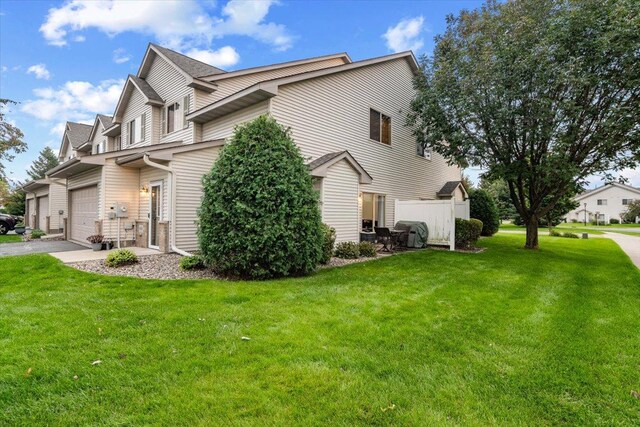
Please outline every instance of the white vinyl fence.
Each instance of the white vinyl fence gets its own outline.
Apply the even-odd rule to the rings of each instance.
[[[394,224],[400,221],[420,221],[426,223],[429,232],[428,243],[436,245],[448,245],[451,251],[455,249],[455,218],[469,219],[470,213],[469,200],[464,201],[446,200],[418,200],[402,201],[395,199]]]

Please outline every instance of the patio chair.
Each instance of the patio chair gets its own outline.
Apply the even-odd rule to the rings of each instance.
[[[374,227],[375,232],[378,243],[382,243],[383,245],[382,251],[391,252],[395,243],[395,239],[389,228],[383,227]]]

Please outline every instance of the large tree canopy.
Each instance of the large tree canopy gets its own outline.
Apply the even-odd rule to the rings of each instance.
[[[45,173],[49,170],[59,165],[59,161],[57,156],[51,148],[47,146],[42,150],[41,150],[37,159],[32,163],[30,167],[27,171],[27,173],[32,180],[40,179],[45,177]]]
[[[416,80],[417,96],[413,102],[409,120],[419,141],[461,165],[471,164],[487,169],[489,179],[504,178],[515,207],[527,226],[526,248],[538,248],[537,223],[565,196],[590,175],[635,166],[640,158],[640,16],[640,3],[636,0],[593,0],[573,1],[551,0],[515,0],[502,3],[490,1],[479,10],[463,11],[458,17],[448,16],[446,33],[437,37],[433,56],[422,60],[423,72]]]
[[[5,112],[11,104],[16,104],[16,102],[6,99],[0,98],[0,178],[6,178],[5,173],[5,161],[13,161],[14,154],[26,151],[27,145],[23,140],[24,135],[23,135],[22,131],[13,124],[8,122],[5,117]]]

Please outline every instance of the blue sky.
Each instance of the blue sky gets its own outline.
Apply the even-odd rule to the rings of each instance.
[[[30,149],[7,167],[11,179],[24,181],[27,168],[45,145],[58,150],[64,124],[67,120],[92,123],[95,113],[112,114],[126,75],[136,73],[148,42],[155,42],[226,69],[231,70],[345,51],[355,60],[411,49],[418,55],[431,52],[435,35],[444,31],[446,14],[480,6],[481,1],[351,1],[198,1],[194,0],[160,1],[77,0],[64,2],[1,0],[0,5],[0,97],[20,101],[8,114],[8,118],[24,131]],[[640,172],[625,171],[633,186],[640,186]],[[468,174],[475,180],[479,171],[469,170]],[[600,180],[594,177],[590,185],[600,185]]]

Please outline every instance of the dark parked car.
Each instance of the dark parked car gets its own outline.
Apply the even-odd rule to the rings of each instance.
[[[18,217],[6,214],[0,214],[0,235],[4,235],[5,234],[9,231],[14,230],[15,226],[19,221]]]

